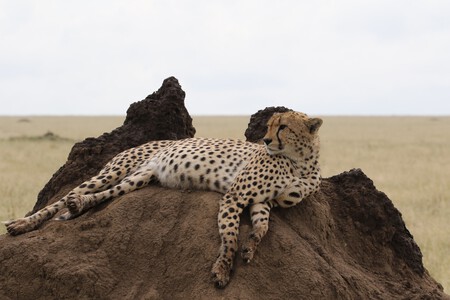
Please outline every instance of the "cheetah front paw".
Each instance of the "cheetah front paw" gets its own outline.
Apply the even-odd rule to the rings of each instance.
[[[3,222],[5,225],[8,233],[13,236],[25,233],[34,229],[34,225],[26,218],[21,218],[19,219]]]
[[[243,244],[241,252],[241,256],[243,259],[245,263],[250,263],[254,256],[258,243],[254,235],[250,235],[249,239]]]
[[[250,263],[254,256],[255,250],[255,248],[250,246],[251,245],[244,245],[242,248],[241,254],[242,258],[243,259],[245,263]]]
[[[230,278],[231,266],[227,263],[219,258],[218,258],[216,262],[214,264],[212,268],[212,281],[213,281],[216,288],[224,288],[228,283]]]

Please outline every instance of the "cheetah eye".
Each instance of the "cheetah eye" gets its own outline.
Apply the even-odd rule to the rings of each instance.
[[[287,128],[287,125],[280,125],[279,128],[279,130],[283,130],[283,129]]]

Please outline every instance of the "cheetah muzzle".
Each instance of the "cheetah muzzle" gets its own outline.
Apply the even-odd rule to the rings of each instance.
[[[258,245],[268,230],[270,212],[273,207],[292,207],[318,189],[321,181],[319,162],[318,164],[320,143],[318,133],[322,120],[318,118],[311,118],[300,112],[275,113],[268,122],[267,129],[262,145],[239,140],[202,138],[192,138],[175,141],[167,140],[150,142],[122,152],[115,156],[97,175],[73,189],[65,197],[27,217],[4,222],[10,235],[17,235],[36,229],[45,221],[53,217],[62,209],[67,208],[66,212],[59,216],[57,220],[68,220],[78,216],[94,206],[108,199],[120,196],[143,187],[156,180],[162,185],[171,188],[201,189],[219,192],[223,194],[218,215],[218,225],[221,242],[217,259],[212,268],[212,279],[216,287],[223,288],[228,284],[235,256],[238,251],[238,240],[240,216],[245,207],[249,207],[252,224],[252,230],[242,248],[241,255],[245,262],[249,262],[253,259]]]

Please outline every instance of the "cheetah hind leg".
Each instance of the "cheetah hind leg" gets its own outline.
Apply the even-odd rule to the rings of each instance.
[[[105,175],[102,175],[108,171],[106,166],[100,173],[100,175],[92,177],[91,179],[83,183],[79,186],[74,189],[68,194],[64,200],[65,206],[68,210],[68,211],[62,214],[54,220],[63,221],[73,219],[79,216],[85,212],[89,208],[83,195],[85,196],[107,189],[104,187],[107,183],[109,185],[116,184],[118,180],[122,180],[124,176],[120,176],[116,178],[111,179],[103,183]],[[103,185],[99,184],[100,181]]]
[[[43,223],[47,220],[53,217],[59,210],[65,206],[64,200],[59,200],[53,204],[48,206],[29,216],[8,221],[1,223],[5,224],[7,231],[10,235],[17,235],[25,233],[33,230],[39,227]]]
[[[120,183],[109,189],[96,193],[80,195],[82,194],[74,194],[67,198],[66,205],[69,211],[60,216],[59,220],[66,220],[74,218],[80,215],[89,209],[105,201],[105,200],[117,197],[146,186],[149,182],[155,178],[154,173],[151,167],[147,166],[147,168],[138,170],[129,176],[124,178]]]

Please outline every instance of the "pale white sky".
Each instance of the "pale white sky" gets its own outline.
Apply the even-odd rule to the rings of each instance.
[[[378,0],[307,1],[291,0],[245,0],[207,1],[201,0],[115,1],[107,0],[50,1],[0,0],[0,115],[68,115],[123,115],[131,103],[142,99],[160,87],[164,78],[171,76],[177,77],[186,93],[186,106],[191,114],[251,114],[264,107],[281,105],[310,114],[361,115],[450,115],[450,1]]]

